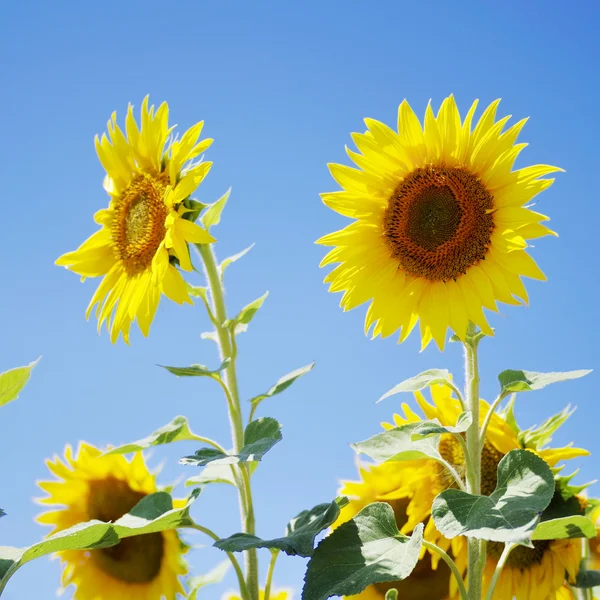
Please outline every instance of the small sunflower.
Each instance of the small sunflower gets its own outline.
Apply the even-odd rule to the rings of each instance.
[[[406,513],[400,530],[409,534],[419,522],[425,523],[424,537],[452,555],[460,571],[466,573],[468,552],[466,538],[459,537],[449,540],[438,532],[431,517],[431,509],[434,498],[442,491],[454,485],[452,477],[440,464],[432,460],[415,460],[399,462],[390,462],[361,469],[361,482],[344,482],[341,492],[351,498],[350,504],[343,510],[340,518],[346,520],[367,504],[375,500],[389,502],[393,508],[400,505]],[[553,600],[565,584],[565,577],[572,581],[578,570],[581,557],[581,540],[534,541],[534,549],[519,547],[512,552],[502,573],[494,595],[494,600],[512,600],[514,595],[520,600]],[[501,415],[493,414],[486,433],[486,441],[482,453],[482,494],[489,495],[496,487],[498,462],[511,450],[523,447],[518,434]],[[415,394],[416,401],[427,419],[438,419],[441,424],[450,426],[455,424],[462,409],[458,400],[452,397],[450,389],[442,384],[431,386],[432,404],[428,403],[420,391]],[[529,449],[543,458],[550,467],[555,467],[559,462],[590,454],[586,450],[569,446],[561,448],[532,447],[528,445]],[[449,433],[441,436],[439,452],[460,473],[464,471],[464,458],[460,444]],[[502,544],[488,543],[487,561],[484,576],[484,590],[489,585],[495,566],[503,548]],[[394,425],[383,423],[385,429],[423,420],[406,404],[402,404],[403,416],[394,415]],[[454,577],[449,578],[450,596],[452,600],[459,598]],[[434,571],[445,566],[436,554],[431,555],[431,567]],[[480,410],[482,422],[490,406],[481,399]]]
[[[387,499],[387,495],[401,487],[404,472],[397,466],[401,463],[390,463],[377,466],[367,465],[359,465],[360,481],[344,481],[339,493],[349,498],[349,503],[341,509],[340,515],[334,526],[334,528],[351,519],[366,506],[372,502],[384,501],[390,504],[394,511],[398,528],[403,528],[407,521],[408,498]],[[424,555],[408,578],[400,581],[370,585],[359,594],[346,597],[350,600],[384,600],[386,592],[392,588],[397,588],[400,598],[409,598],[413,600],[445,600],[449,598],[450,570],[443,561],[433,569],[430,555]]]
[[[346,150],[358,169],[330,163],[329,170],[343,190],[322,194],[323,201],[330,209],[356,220],[344,229],[322,237],[317,243],[334,247],[325,257],[320,266],[340,263],[326,278],[332,292],[344,291],[340,306],[346,311],[371,300],[364,325],[367,332],[374,325],[373,335],[386,337],[401,329],[400,341],[404,341],[419,320],[423,348],[433,339],[442,350],[448,326],[464,341],[469,320],[489,336],[493,334],[482,309],[498,310],[496,301],[513,304],[529,301],[521,276],[544,280],[545,276],[527,252],[527,240],[555,233],[541,224],[548,218],[528,208],[533,197],[554,182],[540,177],[562,169],[546,165],[536,165],[514,171],[513,164],[526,143],[515,144],[526,118],[503,131],[509,117],[495,120],[499,99],[489,105],[473,128],[476,100],[462,122],[453,95],[444,100],[436,117],[428,104],[423,127],[405,99],[398,109],[398,133],[374,119],[365,119],[368,131],[351,135],[360,153]]]
[[[62,575],[62,588],[75,585],[74,600],[160,600],[175,600],[178,594],[185,593],[178,578],[188,572],[182,555],[186,551],[175,530],[128,537],[112,547],[88,551],[82,550],[63,551],[56,554],[65,565]],[[39,500],[43,504],[60,505],[60,508],[42,513],[37,517],[38,522],[55,527],[50,535],[82,522],[95,519],[107,522],[115,521],[128,512],[145,496],[157,491],[155,476],[148,469],[140,452],[130,462],[122,455],[103,456],[101,450],[81,442],[75,456],[70,446],[65,447],[65,461],[56,456],[47,462],[48,468],[59,480],[39,482],[39,487],[49,495]]]
[[[183,270],[192,271],[187,243],[210,243],[216,241],[209,233],[186,217],[190,211],[184,203],[203,180],[213,163],[207,162],[190,163],[211,145],[212,139],[198,141],[204,122],[195,124],[178,140],[168,141],[172,130],[168,124],[168,106],[165,102],[155,111],[145,97],[141,109],[141,127],[137,125],[131,104],[127,111],[125,135],[117,125],[115,112],[108,122],[108,133],[95,138],[97,154],[106,172],[104,187],[111,199],[108,208],[97,212],[93,219],[102,227],[75,250],[60,257],[55,263],[86,277],[104,277],[87,308],[86,319],[97,303],[98,330],[106,322],[113,344],[121,333],[127,344],[132,321],[136,320],[143,334],[147,336],[162,293],[178,304],[191,302],[184,280],[174,264],[175,259]]]

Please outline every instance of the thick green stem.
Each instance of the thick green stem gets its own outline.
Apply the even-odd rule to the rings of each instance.
[[[475,325],[470,322],[464,346],[465,354],[465,406],[472,414],[472,423],[466,433],[466,443],[468,452],[467,461],[467,489],[469,493],[477,495],[481,494],[481,447],[479,435],[479,378],[477,352],[479,340]],[[483,567],[482,558],[484,550],[478,539],[468,538],[468,584],[469,600],[481,600]]]
[[[211,245],[198,244],[197,247],[203,262],[209,286],[221,359],[229,358],[230,361],[224,372],[224,382],[228,391],[227,395],[234,450],[238,454],[244,444],[244,425],[239,396],[236,369],[236,358],[234,350],[235,345],[232,339],[233,334],[225,325],[227,318],[226,308],[224,298],[224,289],[219,275],[213,250]],[[255,522],[248,465],[241,463],[239,467],[239,479],[240,483],[238,487],[243,531],[251,535],[255,535]],[[246,583],[249,600],[259,600],[258,569],[258,559],[256,550],[252,549],[245,552],[245,561]]]

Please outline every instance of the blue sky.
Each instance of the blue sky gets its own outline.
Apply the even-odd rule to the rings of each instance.
[[[598,169],[597,67],[600,57],[596,41],[598,10],[596,3],[448,2],[240,2],[69,2],[39,3],[4,0],[0,5],[0,108],[3,142],[0,146],[3,217],[2,293],[0,297],[0,370],[43,357],[21,399],[2,409],[0,444],[1,505],[9,515],[0,521],[0,544],[29,545],[45,533],[34,523],[36,480],[46,476],[43,459],[82,439],[100,445],[140,439],[178,414],[188,415],[195,432],[227,441],[226,409],[216,386],[204,381],[175,379],[155,364],[217,364],[215,346],[198,335],[209,327],[201,306],[181,308],[163,301],[148,340],[135,332],[130,346],[110,344],[83,315],[96,284],[52,265],[57,256],[74,248],[94,231],[93,213],[107,202],[92,141],[115,109],[122,118],[129,101],[138,106],[148,92],[153,102],[169,101],[172,121],[183,129],[204,118],[206,135],[216,139],[207,156],[215,165],[196,195],[210,203],[232,185],[232,197],[217,233],[217,254],[223,258],[257,242],[250,255],[230,269],[226,288],[231,312],[269,290],[270,296],[240,343],[239,374],[244,399],[265,390],[282,375],[314,360],[317,367],[283,395],[264,403],[262,414],[276,417],[284,426],[284,441],[267,456],[254,478],[259,535],[276,536],[295,513],[334,497],[339,479],[355,476],[354,458],[348,443],[373,435],[400,405],[397,396],[375,406],[374,401],[397,382],[430,367],[448,367],[462,380],[460,348],[452,343],[442,355],[433,345],[421,354],[417,335],[399,347],[393,339],[371,341],[363,335],[364,307],[344,315],[338,307],[339,297],[327,293],[318,264],[324,252],[313,240],[345,225],[344,219],[322,206],[318,193],[336,189],[325,163],[344,162],[351,131],[364,131],[363,117],[374,117],[394,126],[398,104],[406,97],[420,115],[430,97],[436,105],[453,92],[463,113],[475,97],[485,103],[503,97],[499,113],[531,118],[520,137],[531,144],[521,155],[520,164],[553,163],[567,170],[537,204],[561,237],[540,240],[531,251],[549,278],[546,283],[528,281],[530,308],[505,307],[490,319],[498,336],[481,344],[482,397],[494,397],[497,372],[510,367],[541,371],[598,367],[598,253],[595,244],[600,213],[594,180]],[[596,374],[520,398],[518,420],[528,427],[572,402],[579,409],[556,438],[557,445],[573,441],[598,453]],[[8,600],[52,596],[59,582],[59,564],[42,559],[22,569],[7,588]],[[198,501],[194,516],[224,536],[239,530],[234,492],[215,486]],[[196,447],[184,443],[152,452],[151,465],[167,460],[161,480],[168,482],[195,473],[176,460]],[[300,589],[305,562],[284,556],[279,562],[275,583]],[[218,551],[207,547],[194,551],[190,561],[197,572],[208,570],[223,558]],[[578,461],[581,483],[599,476],[594,457]],[[233,581],[204,594],[216,599]]]

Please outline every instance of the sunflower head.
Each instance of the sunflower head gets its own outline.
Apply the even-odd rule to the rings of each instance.
[[[186,271],[192,271],[188,243],[210,243],[215,241],[210,234],[191,220],[188,199],[207,174],[212,162],[193,161],[211,145],[212,139],[199,140],[203,122],[196,124],[179,139],[170,138],[173,130],[168,124],[168,107],[165,102],[156,110],[145,97],[142,105],[140,125],[136,122],[131,104],[127,112],[125,132],[118,126],[114,112],[107,126],[108,132],[95,140],[97,154],[106,172],[104,187],[110,198],[109,207],[96,212],[95,221],[101,227],[76,250],[60,257],[55,263],[86,277],[104,277],[87,308],[87,318],[95,305],[99,330],[105,322],[114,343],[120,334],[127,343],[131,324],[136,319],[143,334],[147,336],[162,294],[179,304],[192,302],[177,266]]]
[[[366,118],[367,132],[351,135],[359,151],[347,153],[358,169],[332,163],[329,170],[343,190],[321,195],[325,204],[337,212],[356,220],[344,229],[322,237],[317,243],[332,247],[320,266],[339,263],[326,277],[331,292],[343,292],[341,306],[345,311],[370,301],[364,329],[385,337],[399,330],[402,342],[419,321],[423,348],[433,339],[443,350],[448,326],[464,341],[470,321],[488,335],[493,335],[482,308],[497,311],[497,301],[516,305],[529,300],[520,277],[546,278],[526,251],[527,240],[554,233],[541,223],[548,219],[527,206],[534,196],[551,185],[553,180],[539,178],[560,169],[542,164],[513,171],[514,161],[526,144],[515,144],[525,119],[505,129],[509,116],[496,121],[498,101],[494,101],[474,125],[475,101],[462,121],[452,95],[444,100],[436,117],[428,104],[423,127],[406,100],[399,107],[397,132],[377,121]]]
[[[51,534],[92,519],[112,523],[128,512],[145,496],[157,491],[155,477],[148,469],[140,452],[130,462],[122,455],[103,456],[101,450],[82,442],[75,454],[69,445],[65,448],[64,460],[56,456],[46,464],[57,480],[39,482],[39,487],[48,494],[39,503],[60,507],[41,513],[36,519],[41,523],[53,526]],[[57,553],[64,564],[62,587],[75,585],[74,600],[98,600],[98,590],[102,590],[103,596],[115,600],[152,600],[162,598],[173,600],[183,591],[179,578],[188,571],[183,556],[185,548],[174,530],[129,537],[108,548],[92,550],[70,550]]]

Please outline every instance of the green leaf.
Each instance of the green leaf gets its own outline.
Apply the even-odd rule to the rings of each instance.
[[[575,582],[573,587],[586,589],[593,588],[600,585],[600,571],[593,571],[580,568],[577,574]]]
[[[231,469],[231,465],[212,463],[207,464],[200,474],[189,478],[185,481],[185,486],[190,486],[205,485],[213,483],[220,483],[229,484],[235,486],[236,484]]]
[[[61,550],[77,550],[106,548],[115,545],[124,538],[162,531],[192,524],[189,514],[190,505],[199,494],[199,490],[195,490],[184,507],[173,509],[171,497],[163,491],[146,496],[128,513],[113,523],[107,523],[95,520],[79,524],[55,534],[28,548],[21,549],[9,547],[0,547],[0,592],[3,590],[8,580],[18,568],[32,560]]]
[[[518,392],[538,390],[543,388],[553,383],[575,379],[579,378],[591,373],[591,370],[578,370],[566,372],[561,372],[541,373],[518,370],[504,370],[498,377],[501,388],[501,393],[506,394],[513,392]]]
[[[248,247],[236,254],[224,259],[218,267],[218,270],[221,281],[223,281],[225,270],[226,268],[246,255],[255,245],[254,243]]]
[[[254,397],[250,400],[251,404],[256,407],[265,399],[277,395],[284,391],[294,383],[297,379],[311,371],[315,364],[314,362],[310,364],[295,370],[283,376],[266,392]]]
[[[333,596],[349,596],[358,594],[368,586],[373,584],[401,580],[409,576],[417,563],[422,543],[423,524],[417,524],[411,538],[401,534],[397,527],[394,512],[389,503],[377,502],[367,506],[352,519],[337,528],[319,544],[308,564],[302,596],[302,600],[325,600]]]
[[[414,440],[413,435],[422,426],[424,422],[412,423],[385,431],[359,443],[351,444],[351,446],[357,454],[365,454],[377,462],[416,460],[430,458],[437,460],[443,460],[438,450],[440,438],[440,434],[434,434]]]
[[[203,339],[212,341],[218,344],[219,342],[218,335],[216,331],[210,331],[208,332],[202,332],[200,336],[202,340]]]
[[[166,444],[178,441],[191,441],[198,440],[198,437],[190,430],[188,420],[183,416],[177,416],[171,422],[157,430],[145,438],[108,450],[104,455],[119,454],[124,454],[134,452],[141,451],[153,446]]]
[[[190,591],[187,597],[187,600],[196,600],[198,592],[200,589],[208,585],[216,584],[223,580],[231,565],[230,560],[225,560],[218,565],[213,569],[207,573],[189,578],[187,582]]]
[[[214,546],[228,552],[239,552],[248,550],[252,548],[264,548],[281,550],[292,556],[296,555],[304,557],[312,556],[314,551],[314,541],[317,535],[333,524],[339,517],[340,509],[348,503],[347,497],[340,497],[330,503],[320,504],[309,510],[303,511],[288,523],[285,536],[269,540],[265,540],[253,535],[242,533],[235,534],[227,538],[216,541]]]
[[[416,440],[420,438],[433,435],[450,434],[458,434],[466,432],[472,422],[472,416],[471,412],[462,412],[458,417],[457,421],[455,426],[442,426],[437,419],[420,422],[411,435],[412,440]]]
[[[385,600],[398,600],[398,593],[397,589],[393,588],[386,592]]]
[[[221,219],[222,212],[228,200],[231,191],[231,187],[223,196],[214,203],[209,205],[200,220],[206,229],[209,230],[213,226],[218,225]]]
[[[176,367],[172,366],[158,365],[176,376],[199,376],[210,377],[214,379],[218,378],[223,370],[226,369],[230,362],[230,358],[225,358],[221,364],[217,369],[211,370],[205,365],[198,364],[192,365],[189,367]]]
[[[184,457],[178,461],[182,464],[196,466],[204,466],[212,462],[219,464],[233,464],[244,462],[260,461],[264,455],[277,443],[282,440],[281,426],[275,418],[264,417],[250,422],[245,431],[243,447],[238,454],[227,454],[211,448],[202,448],[193,455]]]
[[[37,364],[40,358],[26,366],[16,368],[0,373],[0,407],[16,399],[28,381],[32,370]]]
[[[248,325],[252,320],[268,296],[269,292],[266,292],[265,294],[244,307],[234,319],[226,321],[225,325],[228,326]]]
[[[445,369],[430,369],[419,374],[400,383],[382,396],[377,402],[379,402],[393,395],[404,392],[415,392],[435,384],[443,383],[447,384],[449,381],[449,371]]]
[[[0,508],[0,517],[6,516],[6,514],[4,510]]]
[[[450,489],[444,491],[433,501],[432,514],[437,529],[446,537],[451,539],[459,535],[463,535],[491,541],[530,545],[529,538],[536,528],[543,510],[549,505],[555,490],[554,478],[552,472],[544,460],[531,452],[519,449],[511,451],[503,457],[498,466],[497,488],[489,497],[469,494],[460,490]]]
[[[554,519],[540,522],[537,526],[531,537],[532,540],[548,540],[559,539],[584,538],[594,538],[597,534],[594,522],[585,516],[575,515],[572,516]]]

